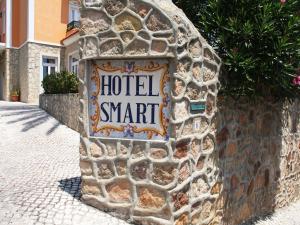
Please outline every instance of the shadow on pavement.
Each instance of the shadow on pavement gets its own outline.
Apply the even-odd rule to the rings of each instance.
[[[261,216],[255,217],[249,220],[248,221],[241,224],[239,225],[255,225],[260,221],[264,221],[270,219],[272,217],[272,213],[268,213],[268,214]]]
[[[70,178],[64,179],[59,181],[59,188],[61,188],[61,189],[69,194],[74,198],[78,200],[80,200],[81,196],[80,190],[81,178],[82,177],[72,177],[74,178]]]
[[[47,131],[47,135],[51,135],[59,126],[61,126],[60,122],[56,122],[56,123],[52,128]]]
[[[6,117],[15,116],[22,115],[34,112],[38,112],[41,110],[37,108],[36,109],[20,110],[11,110],[16,112],[11,112],[3,114],[2,117]],[[2,108],[0,108],[0,112],[3,111],[10,111],[8,110],[2,110]]]
[[[11,124],[19,122],[26,120],[33,119],[31,118],[38,117],[44,115],[44,112],[40,111],[41,110],[37,110],[34,112],[31,111],[29,115],[25,116],[17,118],[19,119],[9,121],[8,124]],[[13,114],[16,115],[24,115],[24,114],[26,115],[26,112],[22,112],[24,113]],[[12,115],[4,115],[4,117],[7,117]]]
[[[23,110],[27,110],[38,109],[38,106],[36,105],[10,105],[8,106],[1,106],[0,111],[12,111]]]
[[[12,124],[20,122],[24,122],[23,124],[24,126],[22,130],[22,132],[26,132],[46,122],[50,119],[52,119],[52,117],[43,110],[39,108],[35,105],[10,105],[8,106],[0,106],[0,109],[1,117],[6,117],[21,116],[22,114],[22,117],[18,117],[15,119],[8,121],[7,124]],[[46,134],[49,135],[53,133],[61,124],[57,121],[47,132]]]

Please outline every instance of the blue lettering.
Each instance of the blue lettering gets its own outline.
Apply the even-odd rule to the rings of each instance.
[[[151,106],[151,124],[155,124],[155,120],[156,118],[155,117],[156,113],[155,115],[156,107],[159,107],[161,105],[157,104],[150,103],[148,104],[147,105],[147,106]]]
[[[114,103],[111,103],[110,118],[110,122],[114,122],[112,120],[113,116],[112,114],[117,111],[117,123],[121,123],[121,103],[118,103],[116,107]]]
[[[145,88],[145,84],[143,81],[141,84],[141,79],[139,78],[147,78],[147,76],[145,75],[137,75],[136,78],[136,96],[147,96],[147,94],[142,94],[141,95],[140,90],[141,86],[143,88]]]
[[[133,119],[131,109],[130,103],[128,103],[127,106],[124,119],[123,122],[124,123],[126,123],[126,120],[129,119],[129,122],[127,123],[133,123]]]
[[[131,87],[130,84],[130,79],[135,77],[132,75],[126,75],[121,78],[124,78],[125,76],[126,80],[126,96],[131,96],[130,91],[131,91],[130,88]]]
[[[101,109],[100,115],[101,119],[101,122],[108,122],[109,120],[109,115],[107,111],[104,107],[104,105],[108,105],[109,107],[109,103],[107,102],[103,102],[100,107]],[[104,114],[106,119],[103,119],[103,114]],[[104,113],[101,113],[102,112]]]
[[[149,96],[159,96],[159,93],[155,94],[153,94],[153,75],[149,75]]]
[[[105,92],[105,87],[108,87],[108,93],[107,95],[110,96],[112,95],[111,91],[111,87],[112,77],[111,75],[107,76],[101,76],[101,95],[104,96],[106,95]],[[106,85],[105,80],[106,80],[105,77],[108,77],[108,82]]]
[[[112,81],[113,85],[113,94],[116,96],[120,95],[122,86],[121,83],[121,78],[118,76],[114,76],[113,79],[113,83]]]
[[[136,121],[137,123],[141,123],[141,117],[143,118],[142,121],[143,119],[142,123],[146,124],[147,122],[146,116],[145,114],[147,111],[147,105],[143,103],[136,103],[137,107],[137,119]]]

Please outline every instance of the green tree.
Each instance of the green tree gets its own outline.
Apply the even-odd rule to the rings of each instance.
[[[221,80],[222,87],[221,92],[223,94],[237,97],[242,96],[256,97],[257,96],[273,96],[277,98],[292,98],[300,96],[300,75],[297,70],[300,66],[300,0],[175,0],[175,3],[184,10],[187,15],[207,40],[216,50],[223,61]]]

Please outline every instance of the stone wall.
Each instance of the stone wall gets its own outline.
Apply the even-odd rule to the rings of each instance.
[[[42,71],[41,66],[42,65],[41,61],[43,56],[57,57],[59,61],[59,66],[60,70],[65,70],[65,48],[61,46],[53,46],[51,45],[27,42],[19,49],[6,49],[1,56],[0,65],[0,72],[4,72],[4,78],[2,81],[2,85],[3,91],[2,95],[4,100],[10,100],[10,95],[11,91],[20,89],[21,95],[21,101],[29,103],[38,103],[39,95],[41,91],[41,75]],[[71,46],[71,50],[76,48],[76,44]]]
[[[28,102],[29,85],[28,82],[29,81],[28,76],[28,44],[26,44],[19,49],[20,54],[19,72],[20,87],[21,101],[24,102]],[[39,77],[39,74],[35,75]]]
[[[27,89],[24,90],[25,92],[24,98],[22,98],[22,101],[27,102],[36,102],[38,101],[41,88],[41,80],[40,76],[41,72],[41,64],[42,56],[44,56],[57,57],[59,61],[59,66],[62,71],[64,68],[64,48],[58,46],[54,46],[34,43],[28,43],[28,58],[22,60],[28,60],[28,67],[26,79],[27,79],[26,83],[28,84]]]
[[[20,60],[19,63],[19,74],[21,97],[21,101],[29,103],[38,103],[39,96],[41,89],[41,76],[40,78],[42,72],[41,68],[42,62],[41,64],[42,56],[58,57],[60,70],[64,68],[64,49],[61,47],[35,43],[28,42],[19,49]]]
[[[76,131],[78,131],[78,127],[79,109],[80,111],[79,104],[79,98],[78,94],[42,94],[41,96],[40,94],[40,99],[39,106],[52,116],[70,128]]]
[[[264,215],[271,212],[276,208],[285,206],[289,203],[294,201],[300,198],[300,107],[299,100],[293,103],[281,102],[273,103],[267,100],[254,103],[250,103],[247,101],[240,100],[236,102],[232,100],[220,100],[218,109],[217,120],[217,148],[215,161],[215,165],[219,171],[219,178],[220,184],[216,190],[223,193],[220,195],[218,208],[224,224],[229,225],[236,225],[252,217]]]
[[[19,72],[19,50],[15,49],[7,49],[8,70],[7,73],[9,74],[10,80],[10,91],[17,90],[15,89],[19,89],[19,76],[18,78]]]
[[[10,95],[13,90],[15,90],[19,89],[19,80],[18,76],[19,72],[19,50],[17,49],[5,49],[5,50],[0,57],[1,57],[0,62],[0,70],[2,78],[2,96],[4,100],[10,100]]]
[[[106,1],[96,0],[91,1],[85,0],[83,4],[79,45],[81,58],[80,75],[80,84],[81,114],[80,125],[81,129],[80,164],[82,175],[82,199],[89,204],[135,223],[149,225],[182,225],[217,222],[219,218],[214,210],[219,193],[215,191],[219,185],[216,168],[212,162],[215,150],[215,133],[211,125],[216,111],[216,98],[218,90],[218,77],[221,61],[214,51],[202,37],[198,31],[182,12],[169,0],[110,0]],[[161,58],[168,59],[171,88],[170,93],[165,101],[171,101],[170,118],[163,118],[170,126],[170,137],[164,142],[149,140],[142,141],[104,138],[100,139],[91,138],[89,134],[89,123],[93,123],[92,117],[86,118],[89,83],[97,79],[97,71],[92,71],[90,66],[93,59],[157,59]],[[206,109],[192,112],[189,105],[200,102]]]
[[[6,66],[5,53],[6,55],[5,51],[4,51],[0,53],[0,86],[1,84],[0,89],[0,100],[5,100],[7,96],[6,95],[6,90],[5,92],[6,87],[5,76]]]

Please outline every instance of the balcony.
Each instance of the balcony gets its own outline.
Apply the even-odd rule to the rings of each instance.
[[[78,21],[74,21],[70,22],[67,26],[67,32],[71,31],[72,30],[80,27],[80,22]]]

